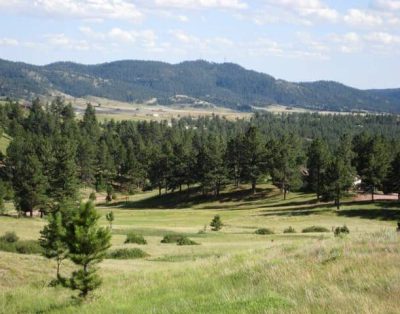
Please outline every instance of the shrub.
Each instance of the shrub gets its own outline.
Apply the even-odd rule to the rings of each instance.
[[[117,194],[113,193],[112,192],[111,198],[112,196],[112,200],[117,200]]]
[[[305,228],[301,231],[304,233],[312,233],[316,232],[314,233],[321,232],[328,232],[330,231],[326,228],[321,226],[313,226]]]
[[[18,241],[19,239],[19,238],[16,234],[15,232],[6,232],[0,239],[2,241],[8,242],[10,243],[14,243]]]
[[[169,235],[165,235],[163,239],[162,238],[161,243],[177,243],[180,239],[184,237],[185,236],[183,236],[179,234],[167,234]]]
[[[222,227],[223,226],[222,221],[219,215],[215,215],[213,219],[210,224],[211,228],[212,226],[212,231],[219,231]]]
[[[91,192],[89,196],[89,200],[94,201],[92,202],[96,201],[96,197],[97,199],[96,194],[95,192]]]
[[[336,236],[345,235],[350,233],[350,231],[346,225],[341,226],[343,227],[336,227],[334,230],[334,235]]]
[[[40,245],[38,241],[32,240],[23,240],[25,241],[20,241],[16,242],[15,247],[17,252],[21,254],[40,254],[43,252],[43,248]]]
[[[27,240],[12,242],[5,241],[2,236],[0,243],[0,251],[1,251],[24,254],[40,254],[44,251],[43,250],[38,241],[32,240]]]
[[[138,248],[129,248],[131,249],[125,248],[121,248],[123,249],[117,249],[112,251],[108,253],[107,258],[114,259],[130,259],[143,258],[149,256],[149,254]]]
[[[134,243],[143,245],[147,244],[147,242],[142,235],[137,234],[133,233],[128,233],[126,238],[125,243]]]
[[[267,228],[260,228],[256,230],[255,233],[261,235],[268,235],[273,234],[275,233],[271,230]]]
[[[8,242],[6,241],[0,240],[0,251],[9,252],[14,252],[14,253],[16,252],[15,243]]]
[[[296,233],[296,230],[291,226],[287,227],[289,228],[284,229],[284,231],[282,232],[287,233]]]
[[[198,245],[200,244],[192,240],[187,237],[181,237],[181,238],[177,240],[177,245],[183,246],[184,245]]]

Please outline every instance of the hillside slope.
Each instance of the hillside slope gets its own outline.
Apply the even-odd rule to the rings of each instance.
[[[349,87],[339,83],[328,81],[322,81],[306,83],[293,83],[276,79],[269,75],[245,69],[238,65],[230,63],[217,64],[204,61],[188,61],[174,65],[162,62],[148,61],[119,61],[94,65],[85,65],[68,62],[59,62],[43,66],[36,66],[23,63],[0,60],[0,96],[31,98],[37,95],[49,95],[60,92],[76,97],[95,96],[130,102],[140,102],[155,98],[162,104],[174,103],[174,95],[186,95],[221,106],[242,110],[248,109],[252,106],[264,107],[270,104],[278,104],[320,110],[348,111],[355,110],[367,110],[379,112],[400,112],[400,89],[382,90],[361,90]]]

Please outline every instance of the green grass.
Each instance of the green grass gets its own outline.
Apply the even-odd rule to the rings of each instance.
[[[181,204],[182,195],[175,194],[167,195],[165,204],[153,191],[130,197],[128,205],[116,203],[112,205],[115,216],[111,251],[137,248],[137,244],[124,244],[127,233],[132,232],[146,236],[148,257],[135,259],[106,259],[99,266],[104,283],[90,301],[80,304],[70,297],[77,294],[60,287],[52,288],[47,285],[55,276],[55,263],[37,255],[24,255],[4,252],[0,253],[0,313],[232,313],[400,313],[400,301],[398,297],[400,290],[400,249],[399,236],[395,231],[399,208],[396,202],[354,202],[347,200],[338,212],[332,204],[317,204],[311,194],[291,193],[285,202],[278,191],[266,185],[253,197],[245,190],[238,191],[228,190],[219,197],[208,202],[194,195]],[[23,240],[36,240],[45,222],[40,219],[0,217],[0,231],[14,231]],[[166,234],[180,235],[192,238],[201,245],[180,246],[160,243]],[[299,231],[311,226],[322,226],[330,231],[323,233],[282,233],[290,226]],[[218,232],[211,232],[208,224],[217,213],[221,216],[225,228]],[[345,237],[335,237],[331,227],[347,225],[352,232]],[[255,229],[266,228],[276,231],[273,235],[263,236],[255,234]],[[76,268],[68,262],[64,262],[61,271],[65,276]],[[110,206],[99,206],[103,225],[108,225],[104,215],[110,210]],[[198,234],[206,226],[205,233]]]

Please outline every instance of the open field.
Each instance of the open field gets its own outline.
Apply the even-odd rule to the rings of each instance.
[[[237,313],[398,313],[400,309],[399,293],[400,289],[400,242],[395,230],[396,222],[400,217],[399,204],[393,201],[361,202],[348,199],[338,212],[332,205],[316,203],[312,194],[291,193],[285,202],[278,191],[266,185],[254,197],[246,191],[227,191],[218,199],[206,202],[201,196],[187,198],[186,193],[158,197],[153,191],[130,197],[128,201],[116,202],[110,205],[97,205],[103,217],[101,222],[106,225],[104,214],[113,209],[116,219],[113,225],[113,247],[140,247],[151,256],[134,260],[105,260],[100,267],[105,282],[89,302],[79,305],[71,297],[71,292],[62,288],[47,287],[55,272],[55,264],[39,256],[0,252],[0,313]],[[0,233],[13,230],[23,239],[37,239],[45,222],[39,219],[0,217]],[[300,233],[303,228],[315,225],[329,228],[345,224],[350,228],[350,234],[345,237],[334,237],[332,233]],[[201,244],[193,246],[178,246],[174,244],[161,244],[160,240],[166,233],[182,233]],[[123,244],[128,231],[134,231],[143,235],[148,240],[148,245]],[[220,232],[213,232],[208,225],[215,213],[221,216],[224,226]],[[274,235],[255,235],[255,230],[262,227],[273,229]],[[298,233],[284,235],[283,230],[291,225]],[[67,263],[61,270],[66,273],[74,267]],[[206,232],[198,232],[207,225]]]

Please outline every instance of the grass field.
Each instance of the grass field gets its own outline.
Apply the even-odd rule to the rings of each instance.
[[[291,193],[285,202],[278,191],[265,185],[254,197],[246,191],[227,191],[214,201],[207,201],[200,196],[188,197],[186,193],[159,197],[151,191],[110,205],[99,204],[98,208],[103,216],[101,223],[107,225],[103,215],[112,209],[116,218],[113,225],[112,248],[139,247],[149,254],[147,258],[131,260],[106,260],[101,263],[100,270],[105,282],[87,303],[79,304],[71,296],[76,294],[62,288],[52,288],[47,286],[55,273],[55,264],[40,256],[0,252],[0,313],[400,313],[400,307],[400,245],[395,223],[400,217],[399,204],[395,202],[354,202],[349,198],[338,212],[331,204],[316,204],[313,195]],[[39,219],[0,217],[0,233],[13,230],[23,239],[36,239],[45,222]],[[351,233],[345,237],[334,237],[333,233],[301,233],[301,229],[314,225],[323,226],[329,229],[346,224]],[[163,236],[169,233],[181,233],[201,244],[193,246],[181,246],[159,243]],[[124,244],[126,234],[131,231],[142,234],[147,241],[148,245]],[[215,213],[221,216],[224,226],[220,232],[213,232],[208,225]],[[256,235],[255,230],[262,227],[273,229],[274,235]],[[67,262],[61,270],[66,274],[74,268]],[[293,226],[297,233],[284,234],[283,229]]]

